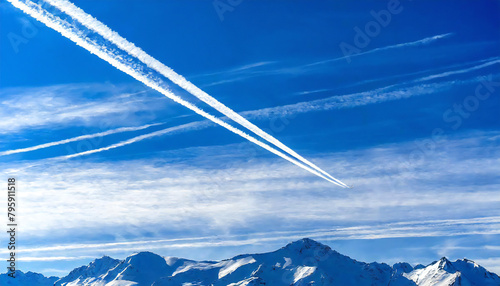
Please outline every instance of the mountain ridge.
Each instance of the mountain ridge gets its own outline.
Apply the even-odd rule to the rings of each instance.
[[[25,278],[32,277],[37,280],[16,281],[17,284],[9,284],[5,274],[0,275],[0,285],[36,285],[75,286],[79,285],[90,286],[150,286],[211,285],[215,286],[290,285],[345,286],[350,285],[365,286],[500,286],[500,277],[469,259],[459,259],[453,262],[444,257],[425,266],[421,265],[412,266],[404,261],[391,266],[385,263],[374,262],[370,263],[361,262],[339,253],[328,246],[307,238],[290,243],[275,251],[264,253],[238,255],[232,258],[219,261],[197,261],[174,257],[163,257],[151,252],[134,253],[123,260],[114,259],[108,256],[96,259],[87,265],[76,268],[63,278],[52,277],[48,278],[40,274],[29,272],[19,274]]]

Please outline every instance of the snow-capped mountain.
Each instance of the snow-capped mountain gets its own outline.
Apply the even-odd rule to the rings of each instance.
[[[500,286],[500,277],[467,259],[451,262],[445,258],[425,266],[419,265],[414,267],[407,263],[398,263],[392,266],[382,263],[369,263],[359,262],[341,254],[324,245],[310,239],[301,239],[273,252],[241,255],[222,261],[195,261],[171,257],[162,257],[150,252],[143,252],[132,255],[123,260],[117,260],[106,256],[96,260],[89,264],[75,269],[54,283],[58,286],[75,286],[79,285],[94,286],[127,286],[131,285],[160,286],[192,286],[196,285],[217,286],[223,285],[238,286],[268,285],[275,286],[289,285],[346,286],[350,285],[363,286],[470,286]],[[0,284],[5,285],[53,285],[55,278],[44,278],[53,280],[48,284],[37,284],[48,282],[38,277],[37,280],[18,280],[16,284]],[[0,276],[0,281],[4,281],[4,277]]]
[[[22,271],[16,270],[15,273],[15,278],[11,278],[6,274],[0,274],[0,286],[23,286],[27,285],[46,286],[53,286],[54,284],[59,278],[54,276],[50,277],[46,277],[42,274],[30,272],[23,273]]]
[[[409,285],[415,285],[412,281],[400,275],[397,279],[393,277],[393,268],[386,264],[372,263],[364,263],[356,261],[335,251],[324,245],[309,239],[303,239],[290,244],[274,252],[269,253],[237,256],[231,259],[218,262],[188,263],[178,268],[172,276],[163,278],[153,284],[159,286],[182,285],[186,283],[192,283],[187,285],[234,285],[355,285],[392,285],[396,286]]]
[[[431,263],[428,267],[413,270],[405,273],[402,275],[414,281],[419,286],[456,286],[460,285],[467,286],[471,285],[492,286],[500,285],[500,280],[499,276],[488,271],[484,268],[480,266],[473,261],[466,259],[451,262],[447,259],[443,257],[438,261]]]

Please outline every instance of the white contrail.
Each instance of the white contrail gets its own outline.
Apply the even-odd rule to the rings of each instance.
[[[112,65],[116,68],[124,72],[180,104],[186,107],[240,136],[252,142],[294,164],[330,182],[343,187],[348,186],[336,179],[332,179],[292,158],[236,128],[206,112],[179,97],[168,90],[164,87],[165,83],[159,79],[147,73],[135,64],[121,57],[114,54],[115,51],[104,45],[97,44],[96,41],[86,37],[84,31],[78,29],[75,25],[52,14],[39,5],[30,1],[7,0],[13,5],[21,10],[59,33]]]
[[[97,33],[127,53],[161,74],[193,95],[217,110],[231,119],[282,150],[296,158],[317,171],[346,187],[346,185],[298,154],[275,138],[259,128],[240,115],[211,96],[162,63],[157,60],[132,43],[127,40],[101,22],[94,18],[72,3],[66,0],[44,0],[79,22],[87,28]]]
[[[336,95],[325,99],[306,101],[288,105],[260,109],[241,112],[248,118],[260,118],[266,116],[280,114],[289,115],[314,111],[345,108],[350,108],[405,98],[433,93],[438,90],[452,86],[467,84],[482,81],[481,77],[462,81],[449,81],[437,84],[421,85],[416,85],[405,89],[406,93],[402,97],[401,90],[387,91],[390,88],[406,85],[410,83],[425,81],[429,79],[443,77],[452,74],[462,73],[488,66],[500,62],[497,60],[484,64],[465,69],[456,70],[434,75],[424,77],[409,81],[372,90],[365,92],[343,95]],[[124,144],[119,143],[95,150],[101,150],[96,152],[89,150],[95,153],[128,145],[150,138],[167,134],[172,134],[178,131],[189,131],[203,129],[213,126],[212,122],[207,120],[203,120],[166,128],[161,130],[135,137],[131,140],[126,140]],[[162,123],[136,127],[125,127],[99,133],[81,136],[25,148],[0,152],[0,156],[31,151],[76,141],[114,134],[120,132],[132,131],[144,129]]]
[[[122,141],[121,142],[104,147],[73,154],[52,158],[51,160],[69,159],[92,154],[113,149],[128,145],[140,141],[169,133],[189,127],[191,126],[186,125],[192,125],[191,127],[195,127],[197,123],[198,124],[204,122],[195,122],[187,124],[173,127],[142,135],[134,137],[130,139]],[[336,182],[310,168],[309,167],[264,143],[263,143],[248,135],[246,135],[248,140],[283,158],[296,165],[330,182],[340,186],[345,187]],[[231,126],[232,128],[237,129]],[[231,131],[238,133],[232,130]]]
[[[67,159],[96,153],[113,149],[121,147],[141,141],[147,139],[155,137],[174,132],[178,130],[183,130],[183,129],[199,127],[206,123],[210,121],[198,121],[196,122],[188,123],[156,131],[131,138],[108,146],[96,149],[89,150],[82,152],[64,156],[58,158],[63,158]]]
[[[428,44],[434,41],[452,36],[455,33],[444,33],[446,34],[441,34],[410,42],[401,43],[373,49],[367,51],[354,54],[348,56],[344,56],[332,59],[320,61],[305,65],[304,67],[314,66],[337,61],[350,58],[350,57],[354,57],[373,53],[381,51],[389,50],[404,47],[408,47]]]
[[[453,75],[466,73],[477,70],[482,69],[486,67],[500,63],[500,57],[496,57],[492,60],[482,64],[467,68],[445,72],[438,74],[425,77],[417,80],[420,81],[425,81],[432,80],[438,78],[447,77]]]
[[[168,128],[150,133],[142,135],[137,136],[130,139],[119,142],[105,147],[99,148],[64,156],[57,157],[52,159],[53,160],[69,159],[92,154],[101,152],[121,147],[141,141],[147,139],[159,136],[188,128],[197,128],[201,127],[207,123],[207,121],[198,121]],[[326,177],[298,161],[290,157],[271,147],[266,144],[259,141],[248,135],[248,137],[253,139],[265,148],[279,156],[293,163],[326,180],[333,183],[338,185],[338,183]],[[237,130],[239,129],[232,127]]]
[[[0,152],[0,156],[4,156],[14,154],[28,152],[42,149],[74,142],[83,140],[96,138],[114,134],[126,132],[137,131],[145,129],[154,126],[160,125],[163,123],[154,123],[156,124],[151,124],[135,127],[125,127],[119,128],[97,133],[84,135],[71,138],[43,144],[38,145],[30,147],[11,150],[4,151]]]

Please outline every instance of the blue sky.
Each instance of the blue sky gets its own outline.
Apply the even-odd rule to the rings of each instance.
[[[362,31],[390,6],[391,1],[364,1],[353,3],[334,1],[244,1],[224,12],[218,11],[212,1],[177,1],[77,1],[73,2],[130,41],[337,178],[355,187],[349,191],[327,182],[212,123],[148,87],[36,21],[7,2],[0,3],[0,166],[4,177],[15,176],[19,180],[20,269],[61,276],[103,254],[122,259],[135,251],[148,250],[162,255],[201,259],[222,259],[241,253],[270,251],[298,238],[310,237],[356,259],[366,261],[428,263],[441,257],[473,259],[493,271],[500,273],[500,177],[500,122],[497,115],[500,108],[500,1],[401,1],[387,24],[372,32],[363,45],[356,45],[358,27]],[[172,84],[172,91],[206,109],[199,101]],[[356,54],[345,57],[341,45],[356,47]],[[65,158],[92,149],[92,154]]]

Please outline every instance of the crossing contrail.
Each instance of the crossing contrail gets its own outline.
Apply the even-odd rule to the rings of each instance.
[[[121,147],[151,138],[181,131],[187,129],[195,129],[202,128],[207,125],[209,121],[197,121],[189,123],[175,126],[141,135],[104,147],[89,150],[69,155],[60,156],[47,159],[47,161],[56,162],[88,155],[106,151]],[[298,161],[292,158],[257,140],[256,141],[262,143],[262,147],[269,151],[318,176],[332,183],[337,184],[335,181],[333,181]],[[10,173],[17,173],[23,170],[41,165],[41,163],[36,163],[20,169],[11,169]],[[260,144],[256,143],[257,145],[261,146]]]
[[[0,156],[4,156],[13,154],[29,152],[60,145],[83,140],[96,138],[114,134],[126,132],[137,131],[145,129],[154,126],[160,125],[163,123],[154,123],[156,124],[151,124],[135,127],[125,127],[119,128],[97,133],[84,135],[71,138],[43,144],[38,145],[30,147],[11,150],[4,151],[0,152]]]
[[[132,43],[127,40],[101,22],[91,16],[69,1],[65,0],[44,0],[76,20],[89,29],[94,31],[127,53],[161,74],[190,93],[231,119],[277,147],[301,161],[312,168],[336,181],[341,184],[344,184],[339,181],[285,145],[275,138],[253,124],[240,115],[211,96],[162,63],[157,60]]]
[[[51,13],[41,5],[28,0],[7,0],[13,5],[87,50],[124,72],[187,108],[259,146],[326,180],[343,187],[349,187],[302,157],[270,135],[261,130],[233,111],[204,92],[175,72],[147,54],[133,44],[127,41],[109,28],[69,2],[63,1],[53,1],[55,7],[73,18],[71,22]],[[164,80],[156,74],[164,76],[238,123],[295,157],[293,158],[260,141],[216,117],[204,111],[174,94],[168,89]],[[94,32],[110,43],[100,43],[86,35]],[[115,49],[115,46],[127,53],[129,57],[125,54],[120,54],[120,50]],[[84,31],[84,27],[92,31]],[[65,7],[62,3],[70,5]],[[75,15],[69,15],[68,11]]]
[[[69,155],[57,157],[50,159],[55,161],[60,160],[69,159],[92,154],[101,152],[121,147],[154,137],[155,137],[170,133],[187,128],[193,127],[195,128],[199,125],[204,123],[202,122],[194,122],[169,128],[138,136],[104,147],[85,151]],[[336,182],[308,167],[295,159],[290,157],[275,149],[262,142],[255,140],[261,144],[255,143],[260,146],[281,157],[298,166],[303,168],[316,175],[330,182],[338,185]],[[249,140],[253,142],[252,140],[248,139]]]

